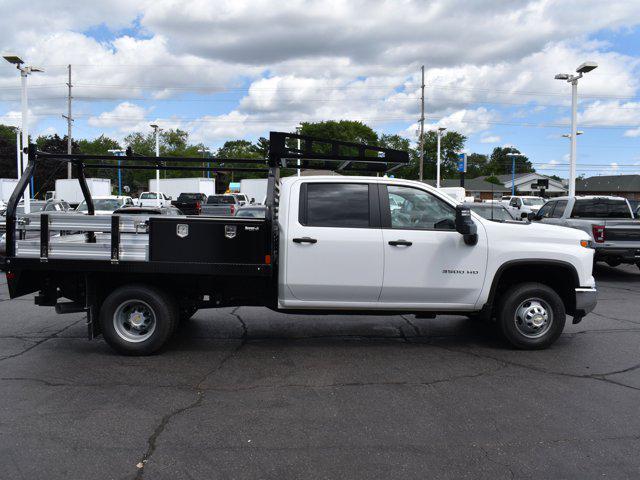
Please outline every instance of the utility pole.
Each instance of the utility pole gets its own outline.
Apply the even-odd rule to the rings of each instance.
[[[67,153],[70,154],[72,153],[72,124],[73,120],[72,115],[72,94],[71,71],[71,63],[68,66],[68,110],[67,115],[62,115],[63,118],[67,119],[67,125],[68,129],[67,134]],[[68,161],[67,168],[67,178],[70,179],[72,178],[72,163]]]
[[[421,109],[420,126],[419,149],[419,163],[419,180],[423,182],[424,160],[424,124],[425,116],[424,112],[425,108],[424,91],[425,91],[424,74],[424,64],[421,68]]]

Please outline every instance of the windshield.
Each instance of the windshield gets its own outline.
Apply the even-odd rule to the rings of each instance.
[[[522,200],[524,205],[531,206],[540,206],[544,204],[544,199],[540,198],[523,198]]]
[[[144,200],[149,199],[156,199],[156,194],[154,193],[143,193],[140,197],[140,199]]]
[[[97,210],[108,211],[113,211],[120,207],[124,204],[124,200],[112,199],[93,199],[94,206],[94,210],[99,211]],[[87,202],[83,200],[77,208],[77,211],[88,211]]]
[[[227,195],[223,196],[209,196],[207,200],[207,204],[211,205],[234,204],[236,203],[236,200],[234,196],[230,195]]]
[[[490,205],[470,205],[470,209],[481,216],[487,219],[492,220],[501,221],[514,220],[513,216],[504,207],[497,205],[492,206]]]

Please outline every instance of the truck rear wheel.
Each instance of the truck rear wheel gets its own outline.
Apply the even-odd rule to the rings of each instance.
[[[102,305],[100,313],[100,321],[104,338],[110,346],[121,354],[130,355],[148,355],[154,353],[164,345],[174,331],[177,320],[178,309],[173,299],[165,293],[154,287],[143,285],[129,285],[118,288],[107,297]]]
[[[508,290],[500,299],[498,309],[498,321],[502,334],[510,344],[519,349],[545,349],[555,342],[564,329],[566,314],[563,302],[559,295],[549,287],[543,284],[530,282],[516,285]]]

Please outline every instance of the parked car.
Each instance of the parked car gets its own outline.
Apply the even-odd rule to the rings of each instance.
[[[603,261],[613,267],[623,263],[640,265],[640,221],[634,219],[634,214],[627,200],[621,197],[607,196],[582,196],[580,197],[557,197],[546,203],[537,213],[530,216],[533,221],[574,228],[589,233],[593,241],[595,249],[594,261]]]
[[[253,203],[253,202],[246,194],[242,193],[232,193],[232,194],[238,201],[238,202],[241,206],[246,205]]]
[[[240,208],[241,204],[237,197],[232,194],[225,194],[223,195],[213,195],[208,197],[206,202],[202,207],[202,214],[210,216],[233,216],[238,208]]]
[[[241,207],[236,210],[235,215],[236,217],[255,218],[265,218],[267,208],[263,205],[253,205],[249,204],[251,205],[246,205]]]
[[[542,197],[532,196],[512,196],[509,201],[509,207],[514,214],[519,217],[524,218],[530,213],[535,213],[544,205],[545,201]]]
[[[463,205],[467,206],[472,211],[489,220],[500,222],[509,222],[518,220],[504,205],[497,203],[477,203],[467,203]]]
[[[166,195],[161,192],[142,192],[138,199],[134,200],[134,205],[144,207],[149,206],[153,207],[158,206],[165,207],[163,206],[171,205],[171,197]],[[159,196],[159,202],[157,201]]]
[[[73,210],[69,203],[63,200],[53,199],[49,199],[51,200],[47,200],[42,210],[44,212],[67,212]]]
[[[206,202],[207,198],[206,194],[200,193],[181,193],[176,200],[171,202],[173,206],[177,208],[181,211],[186,215],[200,215],[202,210],[202,205]]]
[[[108,196],[101,196],[93,197],[94,211],[95,215],[110,215],[116,210],[124,206],[133,206],[133,199],[129,196],[117,196],[112,195]],[[81,213],[86,214],[88,210],[87,202],[84,199],[78,206],[75,211]]]

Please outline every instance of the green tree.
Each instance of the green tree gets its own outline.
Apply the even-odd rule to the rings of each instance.
[[[475,153],[470,153],[472,154],[467,155],[467,178],[475,178],[479,176],[492,174],[488,169],[488,164],[489,160],[487,155]]]
[[[522,153],[518,149],[511,147],[495,147],[491,155],[487,167],[487,174],[493,174],[497,175],[504,174],[510,174],[512,171],[512,158],[515,158],[515,174],[536,172],[527,156],[520,156],[512,157],[507,154],[514,153],[518,154]]]
[[[16,163],[17,150],[16,149],[16,132],[17,128],[12,126],[0,125],[0,178],[17,178]]]
[[[34,173],[34,196],[37,198],[44,198],[46,191],[55,189],[55,179],[67,178],[67,162],[56,160],[42,160],[37,163]],[[67,153],[68,146],[67,137],[61,137],[56,134],[52,135],[42,136],[37,137],[35,142],[39,151],[51,153]],[[72,153],[79,153],[79,146],[77,142],[73,140],[72,145]]]
[[[448,131],[441,139],[441,178],[458,178],[457,167],[458,155],[464,148],[466,137],[458,132],[452,131]],[[427,131],[424,136],[424,164],[423,177],[425,180],[430,179],[435,179],[437,168],[437,135],[435,131]],[[410,166],[400,170],[399,176],[404,178],[415,179],[419,179],[419,152],[417,148],[415,154],[410,155],[412,160]]]

